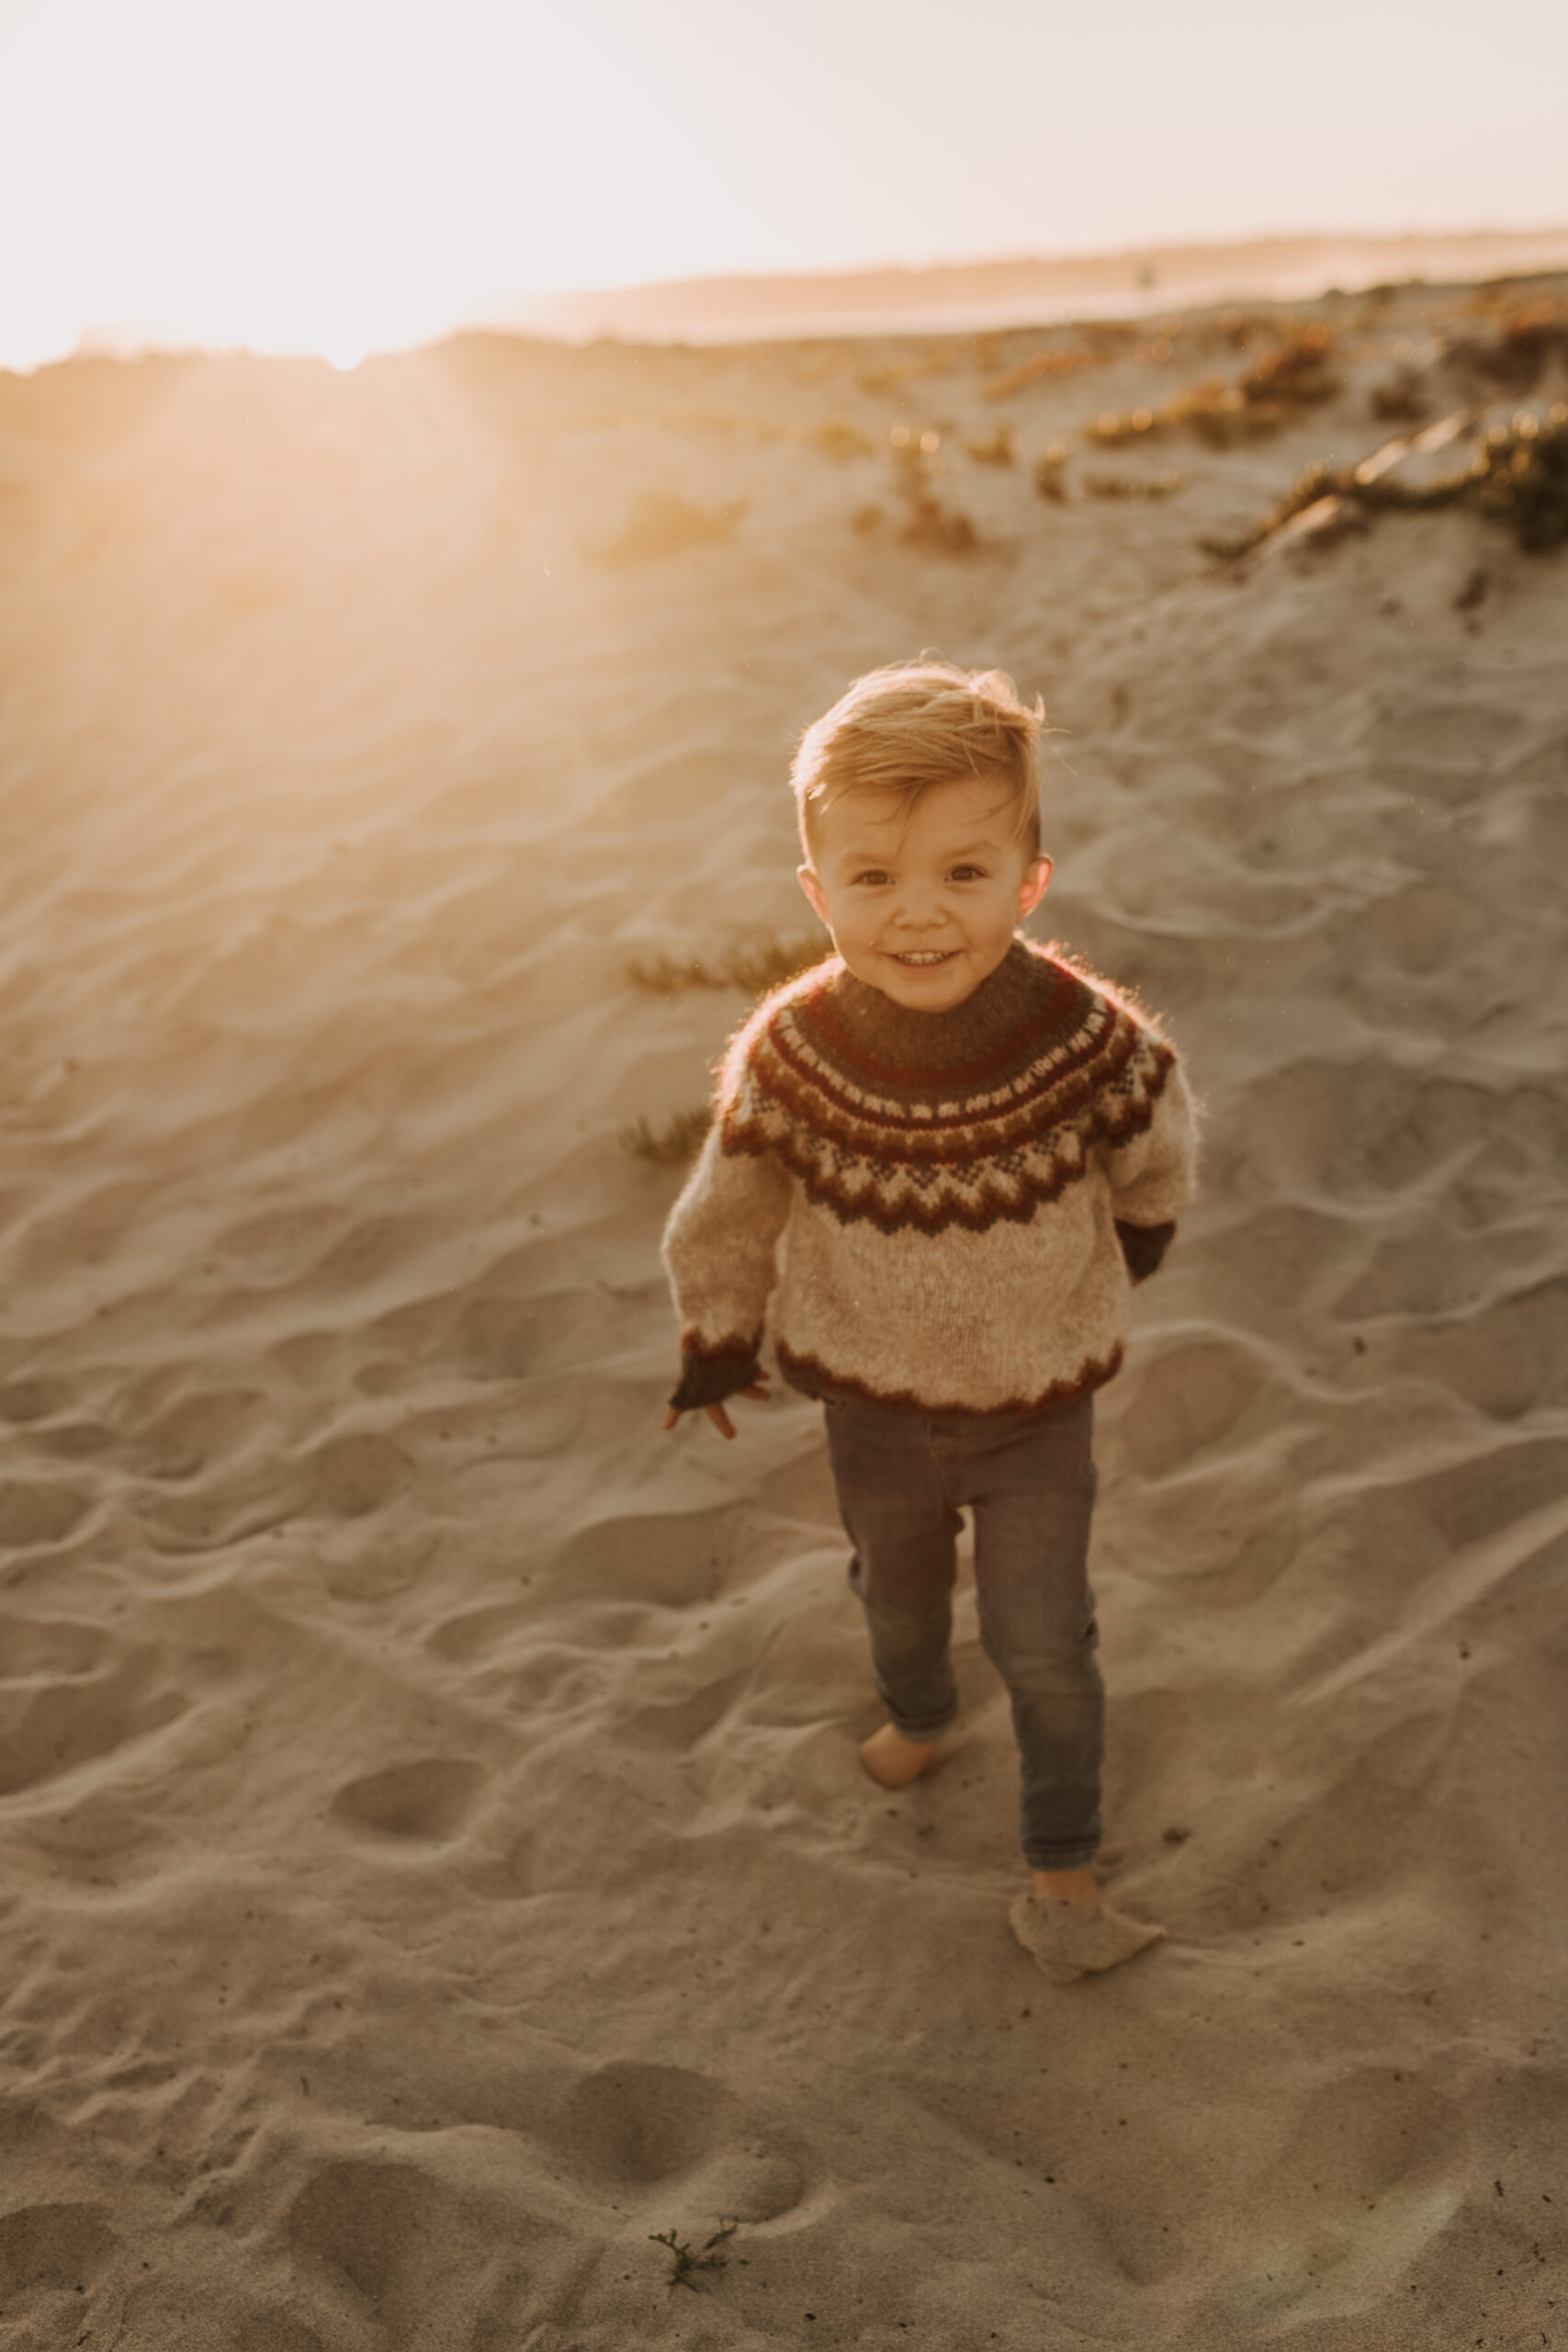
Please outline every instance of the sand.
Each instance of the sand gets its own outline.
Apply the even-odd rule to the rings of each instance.
[[[1563,958],[1568,567],[1470,510],[1391,515],[1218,565],[1194,537],[1241,529],[1317,458],[1348,464],[1389,436],[1368,394],[1410,365],[1434,413],[1563,397],[1561,356],[1524,392],[1475,378],[1444,343],[1495,337],[1502,299],[1412,290],[1312,311],[1337,324],[1341,390],[1269,439],[1093,454],[1078,427],[1246,362],[1247,327],[1198,321],[987,398],[1001,372],[1074,337],[659,352],[468,341],[338,375],[307,361],[84,362],[0,383],[3,718],[0,1814],[5,1861],[0,2341],[7,2352],[598,2352],[799,2346],[1380,2352],[1568,2343],[1562,1570],[1568,1526]],[[638,989],[626,967],[805,931],[783,774],[795,736],[853,673],[931,644],[1043,691],[1057,728],[1045,822],[1059,874],[1034,923],[1141,987],[1180,1038],[1207,1105],[1206,1184],[1103,1402],[1095,1571],[1111,1697],[1107,1880],[1168,1939],[1109,1977],[1050,1985],[1011,1936],[1015,1766],[1002,1697],[960,1599],[963,1733],[931,1779],[895,1797],[858,1775],[853,1748],[877,1720],[815,1410],[795,1396],[738,1408],[739,1439],[659,1428],[673,1341],[656,1244],[682,1170],[627,1154],[621,1131],[695,1107],[742,994]],[[891,426],[942,434],[915,493],[974,521],[968,554],[905,540]],[[1085,496],[1094,469],[1186,485],[1155,499]],[[1036,495],[1029,464],[1055,438],[1070,444],[1065,503]],[[668,2232],[697,2252],[731,2221],[714,2266],[671,2285]],[[1017,465],[964,454],[1006,421]]]

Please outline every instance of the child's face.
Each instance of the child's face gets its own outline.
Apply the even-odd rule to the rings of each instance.
[[[1042,898],[1052,872],[1049,858],[1029,859],[1014,834],[1014,806],[998,779],[965,775],[930,788],[913,808],[898,795],[845,792],[818,819],[813,863],[798,869],[801,885],[851,972],[903,1007],[942,1012],[963,1002],[1004,959],[1018,925]]]

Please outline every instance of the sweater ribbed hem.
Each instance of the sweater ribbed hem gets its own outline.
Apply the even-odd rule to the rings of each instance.
[[[1025,1417],[1058,1409],[1107,1384],[1121,1368],[1124,1353],[1119,1342],[1104,1360],[1089,1360],[1075,1374],[1052,1383],[1036,1395],[1006,1399],[983,1407],[932,1396],[919,1396],[911,1390],[884,1390],[849,1375],[833,1373],[813,1356],[793,1351],[783,1340],[773,1342],[780,1370],[786,1382],[804,1395],[823,1401],[854,1402],[934,1418],[981,1419]]]

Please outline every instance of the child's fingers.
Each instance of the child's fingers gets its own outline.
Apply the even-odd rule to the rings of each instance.
[[[716,1404],[702,1408],[721,1436],[732,1440],[737,1432],[724,1406]],[[739,1393],[747,1398],[761,1401],[771,1401],[771,1392],[767,1385],[768,1374],[763,1374],[759,1379]],[[667,1433],[677,1426],[683,1415],[671,1405],[667,1409],[661,1426]]]

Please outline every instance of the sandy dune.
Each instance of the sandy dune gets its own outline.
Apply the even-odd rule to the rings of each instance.
[[[1512,384],[1446,345],[1498,349],[1509,300],[1406,294],[1329,305],[1340,390],[1267,438],[1092,451],[1077,428],[1247,365],[1280,324],[1192,321],[1154,343],[1053,336],[656,353],[468,342],[338,377],[318,365],[172,359],[0,379],[4,771],[0,1158],[0,1832],[5,1845],[0,2342],[7,2352],[617,2352],[811,2346],[1377,2352],[1568,2344],[1562,1575],[1568,1522],[1563,901],[1568,838],[1568,565],[1471,510],[1377,515],[1216,564],[1193,541],[1242,529],[1317,458],[1348,466],[1404,427],[1369,414],[1370,391],[1413,368],[1418,411],[1496,419],[1564,397],[1561,343]],[[620,1131],[694,1107],[741,995],[635,988],[626,966],[804,930],[783,772],[795,734],[859,669],[924,647],[1012,667],[1059,726],[1045,826],[1060,868],[1040,921],[1166,1011],[1208,1102],[1206,1188],[1103,1407],[1097,1577],[1111,1702],[1109,1869],[1170,1941],[1113,1979],[1055,1990],[1010,1939],[1014,1762],[1002,1699],[961,1604],[964,1730],[941,1772],[898,1799],[858,1778],[852,1744],[876,1719],[814,1409],[794,1397],[749,1409],[739,1442],[658,1430],[673,1348],[656,1239],[681,1170],[628,1156]],[[661,2232],[700,2246],[730,2219],[724,2265],[672,2289]],[[1036,494],[1032,461],[1061,439],[1065,501]],[[1018,463],[974,458],[1006,423]]]
[[[598,336],[700,343],[831,334],[952,334],[1050,320],[1148,313],[1154,307],[1312,300],[1332,288],[1355,290],[1416,278],[1438,284],[1562,269],[1568,263],[1568,225],[1527,232],[1271,236],[1228,243],[1154,244],[1118,251],[795,275],[701,278],[537,296],[495,323],[581,342]]]

